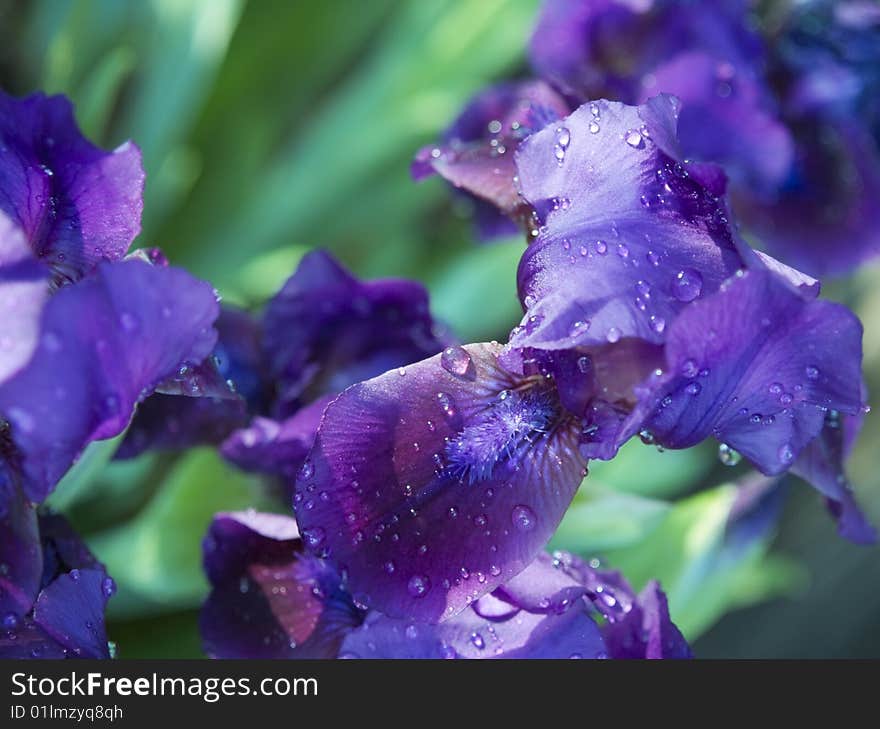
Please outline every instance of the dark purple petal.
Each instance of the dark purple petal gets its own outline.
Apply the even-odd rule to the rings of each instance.
[[[547,0],[532,38],[530,52],[533,67],[544,77],[568,93],[583,99],[605,96],[631,103],[636,102],[640,80],[657,66],[683,50],[701,50],[710,52],[719,60],[745,70],[758,63],[762,53],[760,41],[746,25],[746,4],[741,0],[726,0],[710,3],[695,3],[678,0],[655,2],[640,0]]]
[[[195,445],[220,443],[236,429],[246,425],[248,411],[260,412],[268,407],[269,389],[263,370],[259,326],[255,319],[244,311],[223,306],[215,323],[218,339],[211,357],[196,367],[185,369],[159,385],[157,392],[140,404],[125,439],[115,454],[115,458],[132,458],[149,449],[183,449]],[[163,395],[171,390],[184,397]]]
[[[743,266],[746,253],[731,231],[717,178],[711,168],[682,165],[672,156],[677,108],[673,98],[660,96],[638,108],[602,101],[587,103],[562,122],[529,137],[521,146],[516,158],[523,195],[535,207],[540,225],[538,238],[526,251],[519,266],[518,287],[527,315],[517,333],[511,339],[511,346],[554,350],[616,342],[629,336],[660,345],[666,338],[666,329],[689,303],[716,290],[724,279]]]
[[[861,324],[845,306],[806,298],[769,272],[753,271],[733,278],[719,292],[682,312],[670,329],[665,351],[667,361],[662,374],[651,377],[643,390],[641,412],[648,415],[642,425],[651,431],[659,444],[674,448],[686,448],[712,435],[743,454],[768,476],[786,471],[806,445],[819,434],[829,409],[856,415],[861,410]]]
[[[652,71],[642,82],[641,102],[661,92],[673,94],[683,103],[678,123],[678,132],[684,154],[690,159],[709,161],[722,165],[734,184],[748,189],[756,194],[771,195],[788,175],[793,159],[793,144],[790,134],[766,100],[767,93],[760,79],[745,69],[739,69],[707,52],[689,51],[676,55]]]
[[[685,639],[670,618],[666,596],[660,588],[657,582],[652,579],[639,595],[631,610],[627,612],[622,620],[606,623],[603,632],[608,648],[610,657],[616,659],[683,659],[693,657]]]
[[[40,588],[43,569],[43,560],[37,519],[34,507],[26,499],[9,474],[9,466],[3,463],[0,484],[0,621],[12,620],[9,616],[20,618],[29,612]]]
[[[59,575],[76,569],[83,570],[104,570],[103,565],[95,558],[81,538],[74,530],[65,517],[51,512],[39,513],[39,528],[43,551],[43,586],[47,585]]]
[[[825,497],[830,511],[837,521],[840,535],[858,544],[874,544],[877,540],[876,529],[870,524],[856,502],[851,486],[846,477],[844,466],[845,459],[861,427],[862,414],[842,416],[833,411],[827,415],[820,435],[807,445],[792,465],[791,471],[806,480]]]
[[[297,270],[268,305],[264,319],[264,347],[270,372],[277,382],[278,402],[276,417],[282,418],[291,414],[302,401],[310,401],[323,394],[339,392],[350,384],[375,376],[394,367],[405,365],[436,353],[445,343],[436,336],[429,309],[427,291],[415,282],[394,279],[359,282],[324,251],[312,251],[303,258]]]
[[[452,348],[440,355],[349,388],[327,407],[314,448],[303,466],[294,496],[297,518],[313,549],[334,559],[346,572],[354,598],[393,617],[410,617],[431,622],[450,617],[525,568],[552,535],[581,480],[585,463],[577,452],[578,422],[560,406],[555,391],[542,377],[520,378],[502,369],[497,359],[500,346],[483,344]]]
[[[236,429],[247,422],[246,403],[241,399],[202,397],[185,397],[169,395],[153,394],[137,407],[135,416],[124,439],[114,455],[115,460],[133,458],[148,450],[180,450],[199,445],[220,443]]]
[[[364,624],[347,635],[340,651],[339,658],[386,659],[492,659],[536,659],[607,658],[606,649],[597,625],[590,616],[583,598],[579,598],[561,613],[532,613],[517,609],[506,620],[490,620],[480,616],[473,608],[468,608],[451,619],[436,625],[391,618],[376,612],[369,614]]]
[[[211,352],[216,336],[212,324],[217,315],[217,304],[211,287],[178,269],[153,267],[138,260],[98,266],[94,276],[59,291],[43,308],[40,346],[28,365],[0,385],[0,410],[11,424],[11,436],[19,457],[26,496],[36,502],[42,501],[90,441],[116,436],[128,425],[135,404],[181,366],[200,362]]]
[[[286,516],[243,512],[216,515],[204,542],[205,569],[213,589],[202,609],[200,626],[206,652],[215,658],[335,658],[343,635],[361,621],[361,614],[341,587],[341,579],[328,564],[304,553],[295,521]]]
[[[289,480],[295,478],[314,442],[324,409],[335,396],[330,394],[299,410],[296,414],[281,422],[256,416],[248,426],[232,433],[221,446],[223,456],[244,470],[281,476]]]
[[[880,151],[869,133],[851,120],[844,119],[831,122],[812,120],[795,127],[798,142],[794,170],[775,198],[769,202],[756,197],[748,190],[739,190],[733,195],[736,212],[773,254],[813,275],[841,274],[880,254],[880,209],[875,202],[880,196]]]
[[[0,658],[60,658],[67,657],[102,658],[109,657],[104,622],[104,610],[108,599],[115,592],[115,584],[63,517],[46,513],[37,515],[33,507],[25,501],[19,489],[5,484],[0,489],[0,618]]]
[[[541,80],[498,85],[482,91],[469,102],[462,113],[446,132],[440,145],[427,147],[418,152],[412,166],[413,175],[417,180],[436,173],[458,188],[492,204],[504,214],[515,216],[522,203],[514,181],[516,173],[513,156],[516,146],[531,133],[569,113],[568,103]]]
[[[89,569],[75,570],[58,577],[42,590],[34,605],[33,622],[59,645],[75,658],[110,658],[104,621],[104,610],[111,591],[107,589],[106,574],[103,570]]]
[[[62,96],[45,97],[41,93],[17,100],[0,91],[0,209],[21,227],[35,253],[52,267],[58,279],[77,280],[91,271],[100,261],[121,259],[140,230],[144,176],[139,148],[129,142],[110,152],[100,150],[83,137],[77,127],[70,102]]]
[[[21,621],[15,628],[8,630],[0,630],[0,659],[62,659],[68,657],[68,651],[51,637],[28,617]]]

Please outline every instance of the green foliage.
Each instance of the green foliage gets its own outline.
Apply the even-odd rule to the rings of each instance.
[[[88,540],[89,546],[117,580],[118,594],[110,604],[110,615],[131,617],[188,606],[198,606],[206,593],[206,584],[201,567],[201,541],[214,514],[218,512],[251,508],[272,508],[263,488],[252,478],[242,474],[223,462],[213,449],[196,449],[181,458],[159,486],[152,498],[134,518],[127,522],[93,535]]]

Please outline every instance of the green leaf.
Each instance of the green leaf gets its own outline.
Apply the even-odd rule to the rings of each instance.
[[[622,447],[612,461],[592,461],[589,465],[591,479],[616,490],[657,498],[670,498],[691,490],[716,466],[717,462],[714,450],[710,445],[675,451],[661,451],[634,438]]]
[[[201,565],[201,541],[214,514],[221,511],[268,507],[268,498],[256,479],[236,471],[220,459],[215,450],[206,448],[191,451],[176,464],[147,506],[129,522],[86,539],[97,557],[104,562],[120,589],[109,605],[110,615],[131,617],[198,605],[206,593],[207,588]]]
[[[516,270],[524,249],[522,235],[510,240],[472,247],[450,261],[427,285],[431,294],[431,305],[434,315],[451,326],[456,335],[465,342],[480,341],[506,334],[522,318],[522,311],[515,291]]]
[[[797,586],[800,573],[796,566],[778,558],[769,563],[767,556],[770,534],[745,546],[725,540],[728,515],[736,494],[736,486],[725,485],[695,495],[676,503],[661,522],[645,539],[620,549],[610,549],[604,555],[610,567],[621,570],[638,590],[651,579],[658,579],[668,596],[672,618],[690,641],[694,640],[730,610],[789,592]]]
[[[568,510],[551,542],[551,549],[562,549],[587,556],[602,553],[608,550],[637,544],[645,539],[658,525],[671,509],[671,505],[666,502],[594,487],[586,488],[586,480],[577,499]]]

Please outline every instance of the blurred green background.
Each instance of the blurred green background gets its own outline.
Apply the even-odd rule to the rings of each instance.
[[[306,249],[328,247],[361,277],[404,276],[422,280],[431,291],[433,310],[465,341],[502,340],[521,315],[515,292],[515,268],[524,243],[518,238],[488,246],[475,245],[467,207],[436,180],[417,185],[409,179],[408,164],[416,148],[433,140],[473,92],[491,81],[527,73],[524,52],[539,0],[391,0],[296,2],[277,0],[35,0],[0,0],[0,86],[19,95],[39,89],[71,96],[84,132],[108,148],[131,137],[141,146],[148,175],[142,245],[160,245],[174,262],[215,283],[226,301],[255,307],[278,288]],[[792,483],[778,529],[743,550],[724,528],[734,493],[731,483],[746,467],[723,468],[711,446],[665,454],[635,441],[611,464],[595,464],[553,543],[621,569],[637,585],[658,576],[670,595],[673,616],[702,657],[880,656],[880,549],[855,547],[839,538],[818,497],[802,483]],[[200,655],[195,612],[207,589],[200,571],[200,540],[215,510],[250,507],[281,508],[257,479],[237,473],[204,448],[179,457],[152,454],[127,463],[108,463],[114,444],[91,449],[53,497],[55,507],[67,511],[121,586],[110,606],[110,633],[122,657],[184,657]],[[880,391],[880,272],[875,268],[827,286],[825,294],[854,306],[865,323],[865,366],[871,391]],[[880,521],[880,481],[875,450],[880,424],[871,415],[850,467],[859,497],[876,524]]]

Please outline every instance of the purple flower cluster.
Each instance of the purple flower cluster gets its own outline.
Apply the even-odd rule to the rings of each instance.
[[[245,512],[217,515],[204,541],[205,568],[213,589],[201,613],[201,627],[207,653],[213,657],[296,658],[407,658],[411,659],[500,658],[687,658],[690,654],[687,644],[670,620],[664,594],[654,582],[637,596],[618,573],[594,569],[571,554],[541,554],[520,574],[479,599],[453,618],[436,625],[389,617],[360,605],[348,592],[335,566],[306,551],[295,521],[286,516]],[[601,615],[602,629],[593,618]]]
[[[842,535],[858,543],[876,539],[846,480],[844,462],[868,409],[861,371],[862,324],[845,306],[822,300],[814,273],[840,273],[879,251],[874,194],[880,187],[877,46],[867,39],[879,18],[858,2],[800,4],[769,38],[756,33],[745,2],[691,3],[684,0],[548,0],[532,39],[530,60],[540,79],[504,84],[477,95],[437,145],[418,152],[411,171],[418,178],[437,173],[477,201],[478,223],[486,234],[523,227],[527,240],[515,281],[524,316],[506,341],[458,345],[432,317],[424,287],[404,280],[359,281],[324,251],[309,252],[275,297],[258,313],[220,306],[212,287],[171,266],[159,250],[127,252],[140,227],[144,175],[138,150],[130,143],[107,153],[81,137],[66,99],[36,95],[22,100],[0,96],[0,326],[0,657],[109,657],[103,610],[116,585],[63,520],[40,506],[91,443],[126,434],[116,457],[212,442],[230,462],[280,481],[296,517],[252,512],[217,514],[202,545],[211,592],[200,614],[205,649],[214,657],[311,658],[679,658],[691,655],[656,581],[637,594],[620,574],[545,548],[594,460],[609,460],[634,436],[667,449],[686,449],[713,438],[729,459],[744,457],[764,476],[744,490],[731,540],[746,543],[775,517],[780,476],[798,474],[822,493]],[[786,263],[752,246],[755,240]]]
[[[137,403],[165,382],[186,378],[180,373],[203,362],[213,348],[218,307],[212,287],[169,265],[157,250],[125,255],[140,226],[143,174],[139,150],[129,142],[110,153],[96,148],[79,134],[67,99],[38,95],[18,100],[0,92],[0,347],[0,470],[0,656],[108,656],[103,614],[106,601],[116,587],[61,518],[36,510],[90,443],[114,437],[126,429]]]
[[[523,139],[552,119],[565,117],[586,101],[602,98],[637,106],[660,93],[674,94],[681,102],[678,133],[681,154],[691,161],[720,163],[730,181],[732,206],[745,227],[769,252],[813,275],[844,273],[880,253],[880,222],[873,202],[880,190],[880,119],[877,108],[879,18],[875,8],[859,0],[810,0],[782,10],[783,17],[758,24],[749,0],[719,0],[710,4],[685,0],[546,0],[530,44],[530,63],[540,80],[510,83],[483,92],[473,100],[438,145],[421,151],[413,170],[419,178],[435,172],[480,200],[478,222],[484,234],[508,229],[493,220],[517,207],[514,153]],[[591,127],[596,135],[608,131],[597,118]]]

